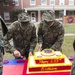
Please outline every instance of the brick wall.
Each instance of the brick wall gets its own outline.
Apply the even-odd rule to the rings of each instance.
[[[0,5],[0,14],[4,20],[4,12],[9,12],[10,14],[10,20],[5,21],[7,20],[4,21],[7,22],[12,22],[13,20],[13,11],[19,9],[21,9],[21,0],[19,0],[19,6],[16,6],[12,4],[12,5],[7,6],[3,6],[3,4]]]

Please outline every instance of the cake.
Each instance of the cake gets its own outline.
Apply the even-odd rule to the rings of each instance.
[[[72,63],[70,61],[64,54],[59,51],[55,51],[51,49],[45,49],[40,52],[36,52],[35,51],[34,56],[29,56],[28,60],[27,71],[28,74],[33,73],[37,73],[50,72],[70,72]]]

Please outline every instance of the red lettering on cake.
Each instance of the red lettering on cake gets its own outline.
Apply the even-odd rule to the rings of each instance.
[[[45,67],[47,66],[43,67],[45,66],[41,67],[37,67],[35,68],[36,67],[29,68],[29,72],[36,72],[41,71],[39,72],[46,71],[55,71],[66,70],[70,70],[71,68],[71,66],[65,66],[61,65],[63,66],[53,66],[55,67],[51,66],[49,66]]]
[[[64,58],[59,58],[61,59],[46,59],[38,60],[40,59],[37,60],[35,59],[36,64],[55,64],[60,63],[64,63]]]
[[[48,61],[39,60],[39,63],[42,64],[48,64]]]
[[[42,66],[41,71],[57,71],[57,68],[49,67],[43,67]]]

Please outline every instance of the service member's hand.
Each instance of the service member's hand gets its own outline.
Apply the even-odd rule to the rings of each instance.
[[[32,56],[33,55],[32,52],[29,52],[29,56]]]
[[[17,50],[14,51],[14,56],[17,57],[21,57],[21,55],[19,51]]]
[[[38,46],[38,50],[41,51],[42,49],[42,44],[39,44]]]

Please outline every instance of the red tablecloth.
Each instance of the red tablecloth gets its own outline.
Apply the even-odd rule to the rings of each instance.
[[[16,62],[12,61],[13,62],[15,62],[11,64],[11,61],[9,64],[5,65],[3,65],[3,74],[1,75],[70,75],[70,72],[59,72],[55,73],[57,72],[53,73],[43,73],[31,74],[27,74],[27,66],[28,60],[25,60],[25,64],[18,63],[15,61]]]
[[[61,72],[49,73],[39,73],[31,74],[27,74],[27,65],[28,61],[26,59],[23,70],[23,74],[21,75],[70,75],[70,72]]]
[[[24,62],[16,62],[19,60],[14,60],[16,59],[12,60],[8,60],[9,62],[5,64],[3,64],[3,74],[1,75],[22,75],[23,72]],[[20,61],[22,61],[21,59]]]
[[[23,66],[25,65],[13,65],[9,66],[5,65],[7,66],[3,66],[3,74],[1,75],[22,75],[23,70]]]

